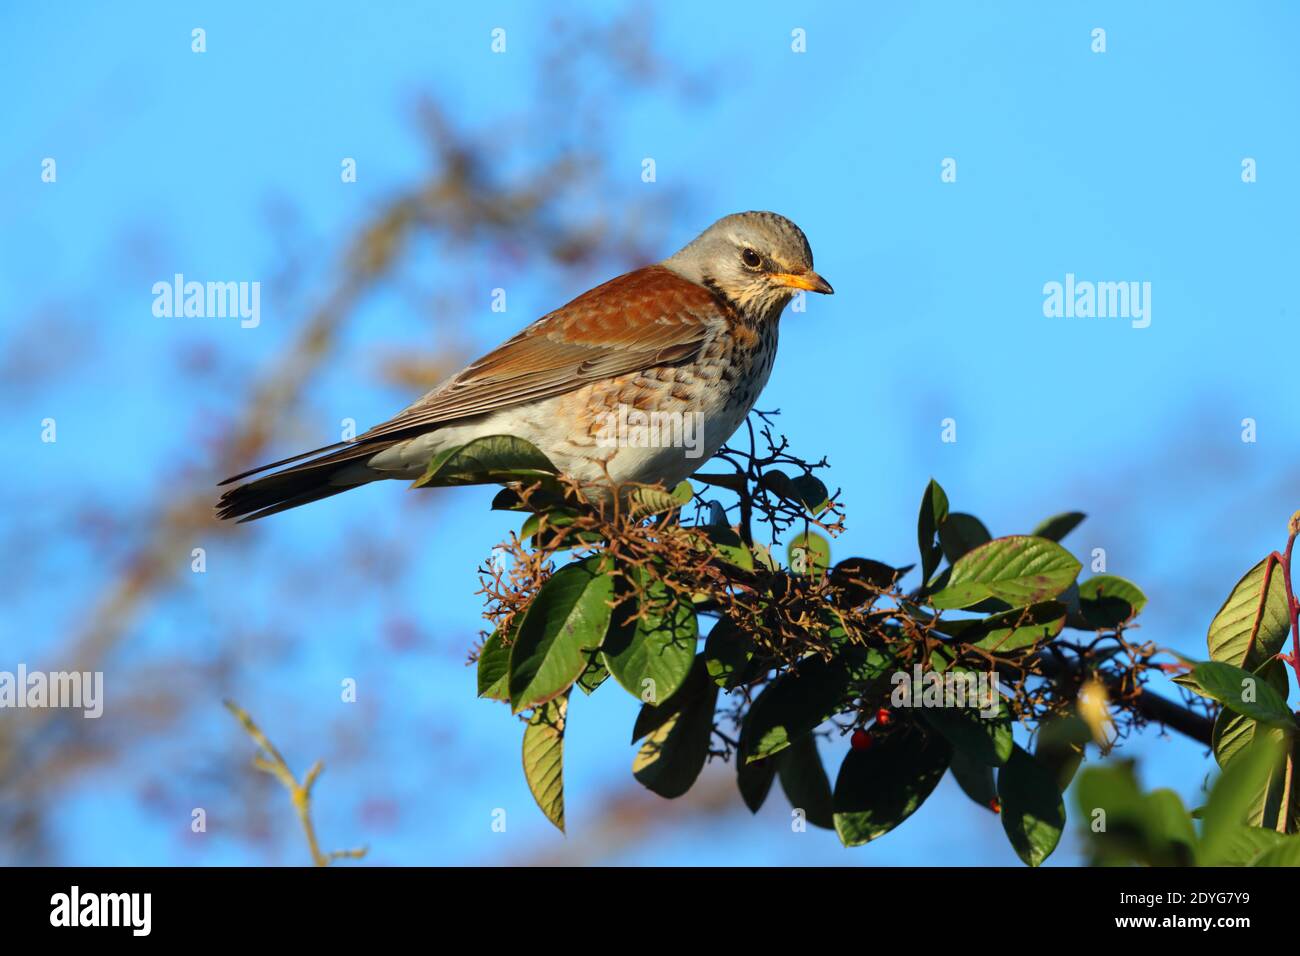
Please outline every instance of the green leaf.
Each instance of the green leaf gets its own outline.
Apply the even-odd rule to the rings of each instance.
[[[1065,512],[1049,518],[1040,523],[1031,533],[1032,536],[1046,538],[1053,541],[1059,542],[1085,519],[1086,515],[1080,512]]]
[[[743,722],[740,739],[741,758],[752,761],[771,756],[786,748],[792,741],[814,729],[839,710],[849,691],[849,669],[842,656],[831,661],[816,656],[803,659],[793,668],[777,677],[755,698]]]
[[[662,726],[686,707],[688,703],[707,693],[709,682],[703,656],[697,656],[686,679],[674,694],[660,704],[644,703],[639,712],[634,725],[631,742],[634,743]]]
[[[490,505],[490,510],[509,511],[527,510],[519,494],[515,489],[507,487],[497,492]]]
[[[765,801],[770,790],[777,771],[777,758],[763,759],[752,762],[747,762],[738,756],[737,763],[737,784],[743,800],[752,813],[757,813]]]
[[[690,681],[660,709],[671,711],[670,716],[649,733],[634,759],[633,772],[637,780],[652,791],[666,798],[675,798],[687,792],[696,780],[708,757],[718,688],[706,679],[702,662],[696,666]]]
[[[435,487],[503,482],[521,480],[541,480],[557,475],[557,469],[541,451],[527,441],[507,435],[479,437],[463,446],[444,451],[434,456],[424,474],[413,483],[413,487]]]
[[[1254,826],[1224,826],[1224,833],[1219,841],[1216,859],[1205,865],[1224,866],[1246,866],[1252,864],[1268,851],[1291,839],[1275,831]]]
[[[858,696],[871,696],[884,685],[891,682],[899,667],[898,660],[892,652],[879,648],[841,643],[837,644],[841,660],[848,671],[848,676],[853,685],[851,690]],[[937,651],[932,657],[932,667],[938,667],[935,663],[939,655]]]
[[[754,570],[754,555],[736,530],[730,527],[710,526],[706,533],[714,551],[722,560],[731,565],[746,570]]]
[[[1163,789],[1145,794],[1140,790],[1131,761],[1115,761],[1083,771],[1075,791],[1077,805],[1089,833],[1088,844],[1094,863],[1102,865],[1138,864],[1152,866],[1187,866],[1192,864],[1196,847],[1196,836],[1191,817],[1173,790]]]
[[[1016,853],[1027,865],[1036,867],[1048,858],[1059,842],[1065,823],[1065,808],[1054,774],[1020,746],[1015,746],[1010,757],[998,773],[997,781],[1003,827]]]
[[[987,810],[993,812],[992,804],[997,797],[996,785],[992,766],[974,760],[958,750],[954,750],[951,757],[950,770],[957,783],[970,799]]]
[[[567,705],[567,695],[552,700],[538,707],[530,717],[524,733],[522,752],[524,773],[530,790],[539,807],[547,817],[562,833],[565,829],[563,781],[563,742]]]
[[[951,512],[938,528],[938,535],[943,554],[950,563],[955,563],[958,559],[971,550],[992,540],[991,534],[979,519],[969,514],[958,512]]]
[[[588,662],[577,682],[577,686],[587,695],[591,694],[610,676],[600,657],[598,652],[593,652],[588,655]]]
[[[1206,639],[1211,659],[1254,670],[1281,650],[1289,629],[1289,620],[1286,592],[1280,566],[1265,559],[1257,564],[1240,579],[1211,622]]]
[[[918,524],[918,540],[922,571],[922,585],[928,583],[931,576],[938,567],[943,555],[942,548],[936,540],[938,530],[948,515],[949,505],[946,494],[940,485],[931,478],[926,488],[921,503]]]
[[[1169,678],[1172,682],[1206,699],[1213,699],[1211,695],[1201,688],[1190,672],[1177,674]]]
[[[869,750],[849,750],[839,771],[833,795],[833,819],[836,831],[845,847],[861,845],[883,836],[916,811],[933,790],[949,766],[951,750],[947,742],[940,734],[924,734],[912,727],[902,727],[880,737]]]
[[[1010,714],[1003,701],[998,700],[996,705],[997,717],[983,717],[983,711],[975,707],[952,707],[922,708],[921,713],[923,718],[952,744],[954,750],[976,762],[999,767],[1005,764],[1010,757],[1014,746]]]
[[[1295,743],[1288,749],[1284,743],[1287,731],[1236,713],[1225,707],[1215,719],[1212,737],[1213,750],[1220,767],[1225,768],[1244,753],[1257,741],[1267,740],[1266,746],[1282,747],[1287,756],[1259,786],[1244,821],[1251,825],[1285,832],[1295,830],[1300,824],[1300,797],[1295,790],[1300,781],[1295,779]],[[1257,679],[1268,684],[1284,699],[1288,691],[1288,677],[1286,667],[1280,659],[1274,658],[1260,667],[1255,673]]]
[[[1279,838],[1274,845],[1264,851],[1252,861],[1251,865],[1259,867],[1293,867],[1300,866],[1300,836],[1294,836],[1283,837],[1279,834],[1272,834]]]
[[[1197,860],[1202,865],[1215,865],[1234,843],[1240,826],[1247,824],[1261,793],[1281,767],[1286,765],[1286,753],[1282,740],[1271,736],[1257,736],[1250,746],[1243,749],[1227,764],[1212,788],[1202,812],[1202,836]]]
[[[1137,780],[1132,760],[1116,760],[1087,768],[1079,776],[1075,792],[1076,805],[1089,838],[1089,850],[1094,863],[1111,865],[1145,861],[1148,854],[1145,799]]]
[[[797,574],[809,574],[815,576],[820,576],[826,573],[830,565],[831,546],[828,540],[813,532],[809,531],[798,534],[791,541],[788,547],[789,568]]]
[[[833,829],[832,794],[829,781],[819,754],[815,735],[809,734],[800,738],[776,758],[781,785],[793,809],[803,810],[805,821],[815,826],[826,829]]]
[[[528,541],[538,535],[545,526],[546,543],[556,550],[565,550],[601,540],[601,534],[592,531],[570,532],[564,539],[561,546],[557,547],[555,541],[561,530],[572,526],[577,518],[577,513],[571,509],[557,508],[530,514],[520,529],[519,536],[521,540]],[[530,541],[535,546],[540,542]]]
[[[869,602],[878,591],[888,591],[912,566],[898,569],[877,560],[861,558],[848,558],[835,565],[830,574],[831,583],[842,591],[843,597],[836,600],[837,605],[846,608],[857,607]]]
[[[1192,677],[1207,694],[1237,713],[1288,731],[1294,730],[1296,725],[1284,698],[1266,679],[1254,675],[1234,665],[1217,661],[1199,663],[1192,669]]]
[[[1080,583],[1078,587],[1079,611],[1069,619],[1070,626],[1088,630],[1112,629],[1127,623],[1139,614],[1146,605],[1147,598],[1138,586],[1123,578],[1113,575],[1098,575]]]
[[[666,513],[674,509],[680,509],[690,503],[694,495],[694,491],[689,481],[682,481],[671,491],[653,486],[637,487],[631,494],[631,513],[634,518],[643,518]]]
[[[490,506],[491,510],[506,511],[526,511],[535,512],[553,510],[571,510],[571,502],[566,501],[563,488],[558,482],[553,485],[546,479],[540,479],[541,483],[546,484],[546,488],[537,488],[532,491],[525,502],[519,491],[512,487],[504,487],[496,493]],[[531,484],[530,481],[521,484]]]
[[[1219,712],[1215,721],[1212,736],[1212,744],[1215,757],[1220,767],[1225,767],[1230,760],[1253,742],[1256,736],[1264,727],[1256,720],[1225,708]],[[1273,688],[1280,699],[1285,700],[1289,687],[1285,664],[1279,659],[1275,658],[1266,662],[1254,672],[1257,679]]]
[[[494,631],[486,640],[480,651],[477,666],[477,684],[478,696],[503,701],[509,701],[508,680],[508,670],[511,651],[511,645],[503,642],[499,631]]]
[[[1068,788],[1083,759],[1086,746],[1092,739],[1092,734],[1085,722],[1075,714],[1071,713],[1048,721],[1040,726],[1035,745],[1035,758],[1052,772],[1062,793]]]
[[[768,547],[760,543],[756,543],[750,548],[753,558],[755,567],[761,567],[769,571],[778,572],[781,570],[779,563],[773,555]]]
[[[1011,536],[996,539],[969,552],[954,564],[945,587],[928,599],[933,606],[940,609],[966,608],[989,598],[996,598],[1018,607],[1053,598],[1067,589],[1081,569],[1081,565],[1069,552],[1048,539],[1025,536]]]
[[[512,708],[515,713],[542,704],[567,690],[588,665],[587,652],[600,646],[610,625],[614,580],[604,569],[603,556],[598,555],[562,568],[549,578],[530,604],[511,649],[508,684]]]
[[[1022,608],[1015,608],[980,619],[953,621],[945,620],[936,625],[937,630],[991,653],[1007,654],[1045,643],[1060,634],[1066,619],[1066,607],[1057,601],[1045,601]]]
[[[1146,795],[1147,815],[1151,843],[1162,848],[1162,857],[1157,864],[1168,861],[1168,865],[1189,866],[1194,860],[1197,838],[1192,819],[1177,793],[1171,789],[1159,788]]]
[[[712,680],[721,688],[730,689],[741,683],[746,675],[753,656],[754,646],[751,638],[743,633],[727,618],[721,618],[715,624],[706,639],[704,654],[707,672]]]
[[[645,588],[641,598],[643,615],[627,623],[617,620],[606,639],[601,652],[603,662],[618,683],[645,704],[666,701],[680,688],[690,672],[696,653],[698,626],[695,610],[686,602],[678,599],[674,606],[672,594],[660,580],[654,580]],[[617,613],[621,619],[629,612],[623,605]]]

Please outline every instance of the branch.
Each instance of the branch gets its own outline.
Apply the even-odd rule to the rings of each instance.
[[[311,815],[310,803],[312,790],[324,768],[322,762],[318,760],[311,767],[300,784],[295,777],[278,751],[247,713],[234,702],[226,699],[223,704],[241,723],[246,731],[261,750],[253,759],[253,766],[274,777],[288,790],[306,837],[314,864],[322,868],[341,858],[362,859],[368,850],[364,847],[350,850],[335,851],[325,854],[320,849]]]
[[[1109,692],[1118,698],[1126,698],[1130,709],[1150,721],[1157,722],[1207,746],[1212,746],[1213,720],[1175,702],[1139,687],[1135,690],[1123,686],[1122,680],[1118,676],[1099,674]],[[1040,651],[1033,659],[1044,675],[1053,678],[1073,679],[1080,673],[1072,664],[1055,655]]]

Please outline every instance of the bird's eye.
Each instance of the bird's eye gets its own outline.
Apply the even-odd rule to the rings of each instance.
[[[757,252],[750,248],[745,248],[742,253],[742,260],[745,266],[752,269],[758,268],[761,264],[761,258]]]

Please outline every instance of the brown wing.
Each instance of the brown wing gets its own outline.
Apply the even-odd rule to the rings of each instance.
[[[693,357],[725,320],[710,292],[658,265],[633,271],[594,288],[541,319],[394,417],[357,437],[356,442],[365,442],[571,391],[590,382],[656,366],[683,362]]]

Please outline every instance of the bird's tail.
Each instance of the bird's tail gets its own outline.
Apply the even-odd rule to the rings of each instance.
[[[241,523],[258,519],[347,491],[381,477],[377,472],[367,473],[363,462],[392,443],[380,443],[341,446],[341,450],[297,464],[278,472],[238,485],[225,491],[215,506],[218,519],[238,519]],[[265,470],[340,447],[328,446],[226,479],[220,484],[225,485]]]

